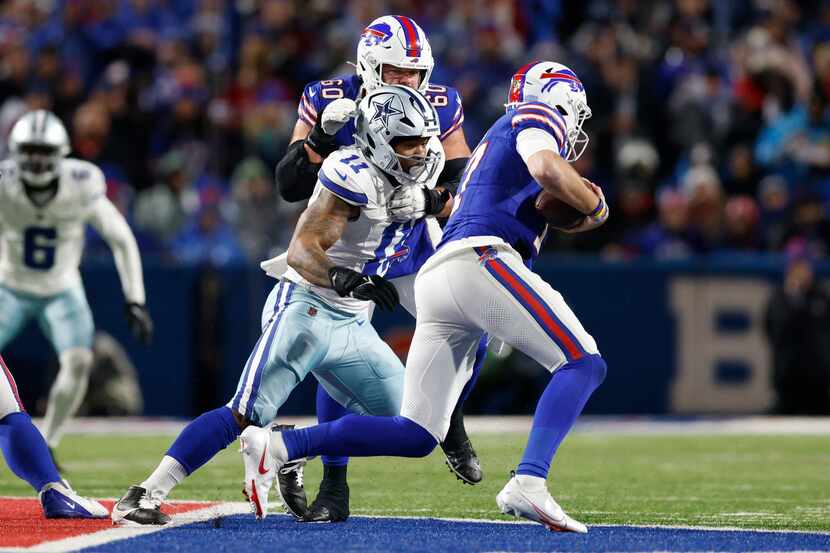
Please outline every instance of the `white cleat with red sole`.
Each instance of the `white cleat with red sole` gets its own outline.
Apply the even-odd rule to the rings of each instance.
[[[497,496],[496,501],[502,513],[538,522],[551,531],[566,532],[587,533],[587,528],[584,524],[569,517],[552,497],[544,484],[544,480],[539,477],[540,486],[523,485],[515,474],[511,474],[511,478]]]
[[[245,481],[243,492],[251,506],[252,511],[258,520],[267,517],[269,493],[281,464],[272,458],[270,448],[271,429],[248,426],[240,436],[240,448],[245,468]]]

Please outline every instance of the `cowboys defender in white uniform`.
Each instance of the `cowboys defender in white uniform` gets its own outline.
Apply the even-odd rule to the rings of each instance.
[[[358,146],[339,150],[324,161],[312,199],[299,221],[288,252],[288,267],[263,308],[263,332],[242,373],[235,396],[224,406],[203,414],[184,429],[150,477],[138,486],[131,486],[112,511],[112,520],[119,523],[165,524],[170,518],[158,509],[173,487],[236,439],[248,425],[268,428],[293,389],[310,373],[343,406],[360,414],[393,416],[399,412],[404,368],[399,359],[369,323],[369,311],[374,304],[390,310],[400,303],[414,314],[413,281],[418,267],[432,254],[440,232],[434,219],[422,218],[401,223],[393,220],[387,203],[400,186],[433,186],[443,164],[438,115],[423,94],[403,86],[385,86],[367,95],[359,106],[355,136]],[[267,488],[244,487],[258,517],[266,516],[268,493],[277,473],[269,471]]]
[[[269,476],[286,462],[312,455],[427,456],[447,432],[451,413],[471,373],[477,344],[485,332],[524,352],[553,373],[537,405],[524,457],[495,500],[502,512],[534,520],[555,531],[587,532],[586,526],[566,515],[547,490],[546,481],[553,457],[593,391],[605,378],[606,366],[595,343],[559,293],[529,268],[539,252],[549,225],[535,205],[540,194],[547,193],[585,214],[568,232],[588,231],[604,223],[609,214],[600,188],[583,180],[568,162],[578,159],[588,141],[581,125],[590,114],[583,85],[574,72],[555,62],[532,62],[519,69],[511,83],[506,113],[493,124],[470,158],[439,248],[420,270],[416,279],[417,325],[407,362],[400,417],[360,417],[348,415],[334,422],[301,429],[270,432],[251,426],[240,435],[246,485],[264,494],[270,485]]]
[[[60,370],[50,392],[43,432],[50,448],[57,447],[66,423],[75,413],[85,394],[92,363],[93,320],[81,280],[79,269],[87,223],[92,225],[111,247],[127,304],[126,313],[132,331],[145,343],[151,339],[152,323],[146,310],[141,261],[135,239],[124,218],[105,195],[106,186],[101,170],[89,162],[65,157],[70,151],[68,134],[60,121],[52,112],[40,110],[24,114],[13,127],[8,138],[11,157],[0,163],[0,350],[17,335],[27,322],[35,318],[59,356]]]
[[[464,113],[460,93],[451,86],[432,82],[431,77],[435,63],[429,41],[423,29],[412,19],[403,15],[384,15],[370,22],[362,31],[357,44],[355,73],[307,83],[298,106],[298,116],[287,152],[276,168],[276,178],[282,198],[288,202],[307,201],[314,189],[322,160],[339,147],[354,145],[355,127],[353,117],[357,103],[368,93],[385,84],[395,84],[417,89],[427,97],[437,112],[441,129],[440,139],[445,155],[445,163],[434,189],[421,186],[401,186],[390,201],[391,212],[396,221],[404,222],[422,216],[447,217],[462,173],[470,153],[463,130]],[[305,491],[298,483],[302,481],[302,465],[293,471],[285,466],[279,475],[279,484],[288,511],[305,522],[340,521],[348,517],[347,457],[320,456],[325,469],[318,494],[311,505],[307,507]],[[482,339],[473,376],[454,410],[447,436],[440,444],[449,467],[459,480],[472,485],[484,479],[480,464],[463,424],[463,403],[472,387],[485,358],[486,342]],[[318,422],[329,422],[349,413],[328,395],[324,388],[318,386],[316,404]],[[275,275],[284,272],[284,258],[268,262],[267,270]]]

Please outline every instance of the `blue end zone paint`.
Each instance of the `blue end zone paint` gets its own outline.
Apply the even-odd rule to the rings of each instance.
[[[537,525],[460,522],[429,519],[395,519],[353,518],[343,524],[300,524],[285,516],[272,516],[259,523],[250,515],[237,515],[203,523],[197,523],[82,550],[88,552],[176,551],[181,553],[215,551],[277,551],[281,553],[302,552],[393,551],[397,552],[486,551],[525,552],[529,551],[602,552],[665,551],[674,552],[697,551],[735,552],[744,551],[782,551],[811,550],[830,551],[830,534],[758,532],[593,526],[587,535],[551,533]]]

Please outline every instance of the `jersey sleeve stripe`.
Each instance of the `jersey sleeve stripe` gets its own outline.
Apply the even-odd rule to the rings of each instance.
[[[309,114],[306,109],[303,101],[301,101],[298,106],[297,112],[300,119],[306,123],[312,126],[315,124],[315,120]]]
[[[302,100],[306,108],[310,114],[316,118],[317,114],[317,111],[313,104],[309,99],[307,95],[308,94],[304,94]]]
[[[338,184],[331,180],[321,171],[318,174],[318,178],[325,188],[348,203],[355,205],[368,205],[368,198],[366,194],[361,193],[350,190]]]
[[[460,128],[464,120],[464,116],[462,111],[460,118],[448,128],[445,132],[440,135],[440,140],[444,140],[453,133],[459,128]]]
[[[511,122],[512,126],[515,127],[524,121],[537,121],[545,124],[552,130],[555,137],[561,146],[563,142],[563,134],[561,129],[551,119],[538,115],[530,113],[514,116]]]
[[[540,113],[552,118],[556,122],[564,129],[564,118],[560,113],[546,106],[535,104],[528,104],[518,107],[517,112],[528,113]]]

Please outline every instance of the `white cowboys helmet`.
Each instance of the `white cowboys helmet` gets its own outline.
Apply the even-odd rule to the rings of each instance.
[[[18,166],[22,180],[31,186],[44,187],[58,177],[60,160],[70,153],[69,137],[64,126],[56,115],[46,110],[37,110],[26,113],[15,123],[9,135],[8,142],[9,149]]]
[[[371,92],[360,102],[356,118],[356,131],[354,138],[367,160],[384,172],[395,178],[398,184],[416,184],[429,186],[444,166],[444,154],[440,139],[440,125],[437,113],[428,100],[419,92],[401,85],[386,85]],[[426,156],[404,156],[397,153],[393,147],[398,139],[429,137]],[[413,160],[417,163],[408,170],[403,170],[401,159]]]
[[[409,17],[394,15],[388,15],[375,19],[364,29],[357,47],[357,59],[356,70],[366,90],[370,92],[384,85],[382,78],[383,65],[388,65],[422,71],[418,89],[423,93],[426,89],[435,64],[429,43],[423,29]]]
[[[566,125],[567,143],[564,158],[570,162],[577,160],[582,154],[587,146],[589,139],[583,128],[584,121],[591,117],[583,84],[572,70],[561,64],[548,61],[535,61],[525,65],[513,76],[510,87],[506,107],[508,111],[525,102],[542,102],[557,110],[564,118]]]

